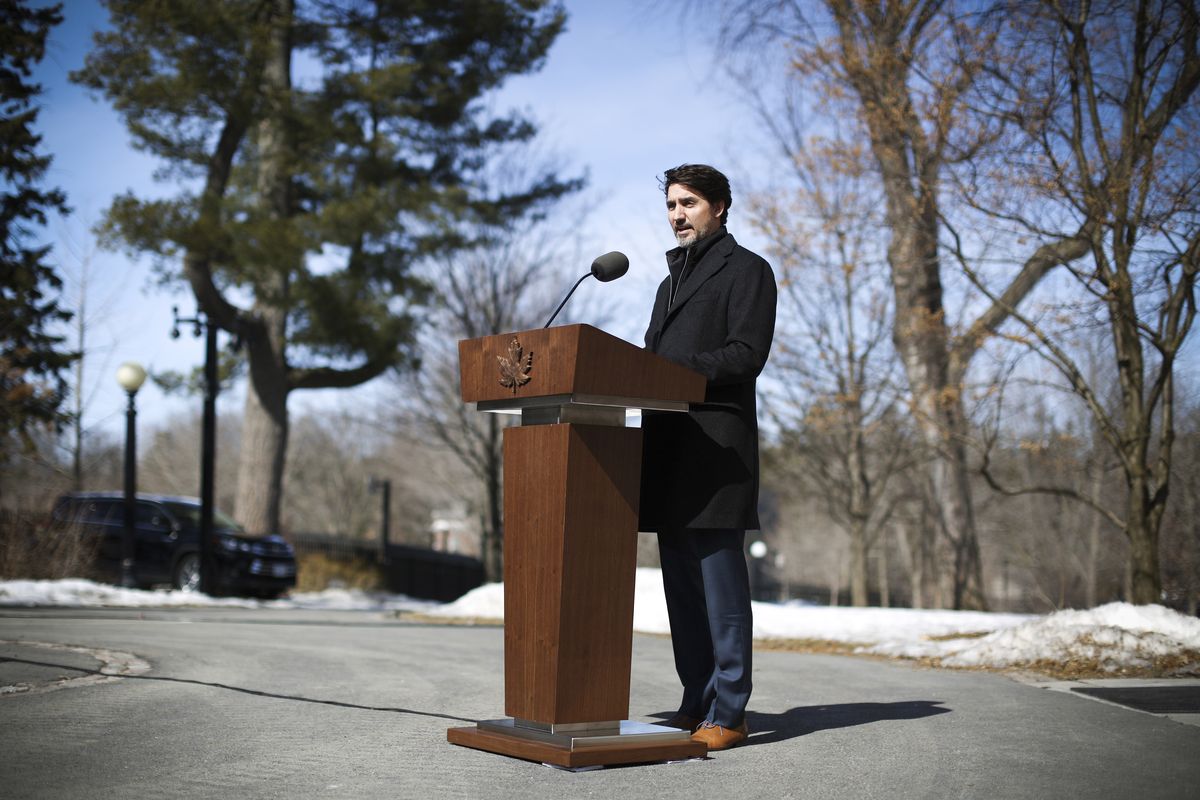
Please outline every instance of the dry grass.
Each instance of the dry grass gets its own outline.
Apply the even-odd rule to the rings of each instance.
[[[993,631],[979,631],[973,632],[954,633],[938,635],[929,635],[924,638],[930,641],[949,641],[961,639],[974,639],[981,638],[987,635]]]
[[[866,646],[864,644],[831,640],[807,638],[803,639],[754,639],[754,650],[843,655],[863,655],[855,652],[858,648]]]
[[[1170,655],[1146,657],[1144,665],[1107,668],[1103,660],[1096,658],[1076,658],[1064,662],[1050,661],[1038,661],[1018,666],[1023,671],[1034,672],[1061,680],[1097,679],[1104,678],[1167,678],[1200,677],[1200,651],[1184,650]]]
[[[296,555],[297,565],[297,583],[294,592],[316,592],[335,587],[368,591],[381,590],[384,586],[384,577],[379,567],[369,560],[360,558],[334,558],[322,553],[305,553]]]
[[[1075,658],[1064,662],[1045,660],[1026,662],[1004,667],[963,667],[944,664],[940,658],[912,658],[888,656],[857,651],[864,644],[815,639],[773,639],[755,641],[755,648],[760,650],[842,655],[911,664],[925,668],[1002,673],[1030,673],[1058,680],[1072,680],[1114,678],[1155,678],[1200,677],[1200,651],[1186,650],[1165,656],[1146,656],[1144,666],[1109,668],[1102,658]],[[981,638],[986,632],[967,633],[928,637],[933,641]]]
[[[95,562],[99,545],[98,537],[81,536],[77,528],[57,525],[51,527],[45,515],[26,514],[17,512],[2,512],[0,516],[0,578],[46,580],[74,577],[95,578]]]
[[[1029,675],[1058,680],[1075,680],[1125,678],[1155,679],[1200,677],[1200,653],[1186,650],[1182,653],[1150,660],[1145,666],[1106,668],[1104,662],[1096,659],[1072,659],[1065,662],[1042,660],[1017,664],[1005,667],[968,667],[948,666],[941,663],[940,659],[925,658],[917,659],[894,659],[900,661],[908,661],[928,668]]]

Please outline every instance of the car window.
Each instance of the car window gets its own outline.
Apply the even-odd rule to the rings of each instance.
[[[108,500],[96,499],[89,499],[82,502],[75,517],[78,522],[87,523],[103,523],[111,521],[115,510],[120,515],[120,506]],[[118,515],[116,522],[120,522],[124,519]]]
[[[138,527],[164,531],[170,530],[170,521],[164,509],[156,503],[138,502],[136,516],[136,523]]]
[[[198,504],[174,502],[167,502],[167,506],[174,515],[190,527],[198,529],[200,525],[201,508]],[[247,535],[239,524],[219,509],[214,508],[214,516],[213,520],[214,528],[236,531],[243,535]]]
[[[114,500],[109,502],[109,511],[106,517],[106,522],[110,525],[124,526],[125,522],[125,508],[123,500]]]

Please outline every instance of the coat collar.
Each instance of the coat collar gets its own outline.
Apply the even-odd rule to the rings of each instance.
[[[733,236],[722,227],[718,233],[714,235],[714,242],[700,253],[699,261],[689,267],[689,272],[667,311],[667,318],[672,315],[687,302],[706,281],[723,269],[737,244]],[[667,252],[666,256],[669,265],[683,258],[684,248],[677,247]]]

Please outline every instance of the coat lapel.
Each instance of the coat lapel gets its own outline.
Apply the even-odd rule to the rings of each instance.
[[[669,285],[665,280],[657,293],[647,333],[645,338],[647,347],[653,352],[657,351],[658,342],[665,322],[669,300]]]
[[[732,236],[728,234],[710,249],[692,269],[691,274],[687,276],[665,316],[663,326],[677,313],[698,290],[701,286],[725,267],[736,244]]]

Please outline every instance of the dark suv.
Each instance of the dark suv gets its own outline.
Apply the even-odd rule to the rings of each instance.
[[[136,505],[133,574],[138,586],[170,583],[177,589],[194,590],[199,589],[199,534],[201,507],[198,499],[139,494]],[[229,517],[214,508],[214,538],[212,550],[217,591],[264,597],[277,597],[295,585],[296,563],[291,545],[278,535],[256,536],[248,534]],[[52,513],[53,525],[78,529],[82,536],[93,537],[97,548],[95,567],[99,577],[114,581],[120,579],[124,522],[124,501],[122,493],[71,493],[57,499]]]

